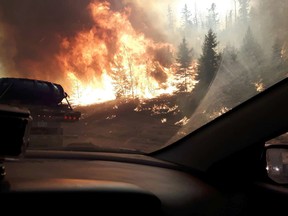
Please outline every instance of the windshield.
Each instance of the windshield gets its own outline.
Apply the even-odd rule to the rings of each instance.
[[[286,77],[288,73],[288,0],[169,0],[161,1],[149,0],[143,1],[134,0],[0,0],[0,102],[29,109],[33,118],[29,149],[59,149],[91,151],[127,151],[149,153],[169,145],[209,122]]]

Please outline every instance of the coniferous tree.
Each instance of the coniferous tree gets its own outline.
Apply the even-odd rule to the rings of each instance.
[[[277,39],[275,39],[272,49],[272,65],[276,67],[277,68],[281,68],[283,66],[284,62],[284,60],[282,54],[282,46],[280,41],[277,37]]]
[[[254,36],[250,27],[248,27],[247,31],[244,37],[242,46],[240,50],[242,59],[245,64],[253,70],[256,69],[256,70],[260,69],[258,67],[262,65],[263,65],[264,59],[263,51],[262,50],[259,44],[256,40]]]
[[[234,0],[234,23],[236,23],[237,17],[237,0]]]
[[[285,57],[285,46],[283,42],[278,38],[276,38],[272,47],[272,51],[271,62],[270,64],[273,72],[273,77],[277,80],[285,78],[287,76],[288,60],[286,55]],[[266,77],[263,77],[270,80],[271,78],[271,68],[270,70],[266,72]]]
[[[225,19],[226,23],[225,22],[226,27],[225,25],[226,29],[227,29],[231,28],[233,24],[233,13],[231,9],[230,12],[226,14],[226,21]]]
[[[192,49],[189,49],[185,38],[184,37],[179,47],[177,55],[177,62],[179,65],[179,69],[177,72],[177,77],[179,81],[177,85],[178,90],[181,92],[187,92],[189,88],[189,78],[191,75],[191,71],[190,69],[193,57],[192,53]]]
[[[199,24],[199,19],[198,18],[197,5],[195,1],[195,9],[194,13],[193,24],[196,30],[197,28],[198,30]]]
[[[122,64],[116,59],[114,63],[115,65],[115,67],[113,71],[112,69],[111,75],[113,82],[114,90],[116,98],[124,98],[128,96],[131,86],[130,88],[130,84],[126,72]]]
[[[222,58],[225,63],[227,63],[232,64],[236,62],[238,57],[238,51],[234,46],[228,45],[224,48],[222,56]]]
[[[239,4],[239,19],[242,24],[247,24],[249,20],[249,10],[250,0],[238,0]]]
[[[182,28],[184,32],[184,34],[188,34],[191,30],[193,25],[193,23],[191,19],[192,15],[191,11],[189,10],[187,5],[186,3],[182,11]]]
[[[180,43],[179,48],[177,56],[177,60],[180,65],[181,68],[188,68],[190,65],[192,61],[192,50],[188,48],[188,46],[187,42],[185,38],[183,38],[181,44]]]
[[[220,64],[221,56],[217,51],[217,44],[218,46],[217,37],[216,35],[211,28],[205,36],[205,40],[202,49],[202,55],[200,56],[198,70],[199,81],[204,85],[208,85],[211,83],[215,76],[219,68]]]
[[[218,13],[216,11],[216,4],[214,3],[213,2],[211,6],[208,10],[207,23],[207,28],[209,29],[213,29],[211,30],[216,31],[218,27],[219,21],[218,17]]]
[[[265,57],[264,52],[262,48],[254,36],[250,27],[249,26],[244,37],[242,46],[240,47],[240,51],[239,56],[245,72],[245,77],[247,77],[247,85],[249,85],[253,84],[254,86],[255,91],[261,91],[261,90],[266,83],[265,79],[266,75],[265,74],[268,68],[267,61],[265,61]],[[261,88],[258,87],[261,86]]]
[[[168,5],[168,11],[167,15],[168,21],[168,29],[170,32],[174,32],[175,24],[174,16],[173,13],[172,9],[170,5]]]

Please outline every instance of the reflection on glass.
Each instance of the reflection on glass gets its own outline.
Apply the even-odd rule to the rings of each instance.
[[[271,148],[267,150],[266,155],[266,162],[267,164],[266,168],[268,176],[274,181],[280,184],[288,184],[288,149],[276,148]]]

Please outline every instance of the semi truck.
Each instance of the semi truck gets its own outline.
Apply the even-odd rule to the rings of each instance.
[[[4,77],[0,79],[0,104],[12,105],[21,108],[25,108],[29,110],[32,118],[32,125],[30,131],[30,138],[29,145],[32,146],[42,147],[57,146],[62,146],[64,137],[63,130],[63,124],[70,124],[79,121],[81,117],[81,112],[74,110],[69,102],[67,94],[61,85],[59,84],[43,80],[23,78]]]

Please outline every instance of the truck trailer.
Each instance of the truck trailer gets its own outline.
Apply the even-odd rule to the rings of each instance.
[[[54,146],[62,146],[64,137],[62,124],[67,124],[74,123],[80,120],[81,112],[74,110],[70,104],[68,99],[68,95],[60,84],[42,80],[22,78],[5,77],[0,79],[0,104],[5,104],[27,109],[30,111],[32,119],[32,124],[30,132],[30,140],[29,145],[33,147],[34,146],[40,147],[41,146],[45,147]]]

